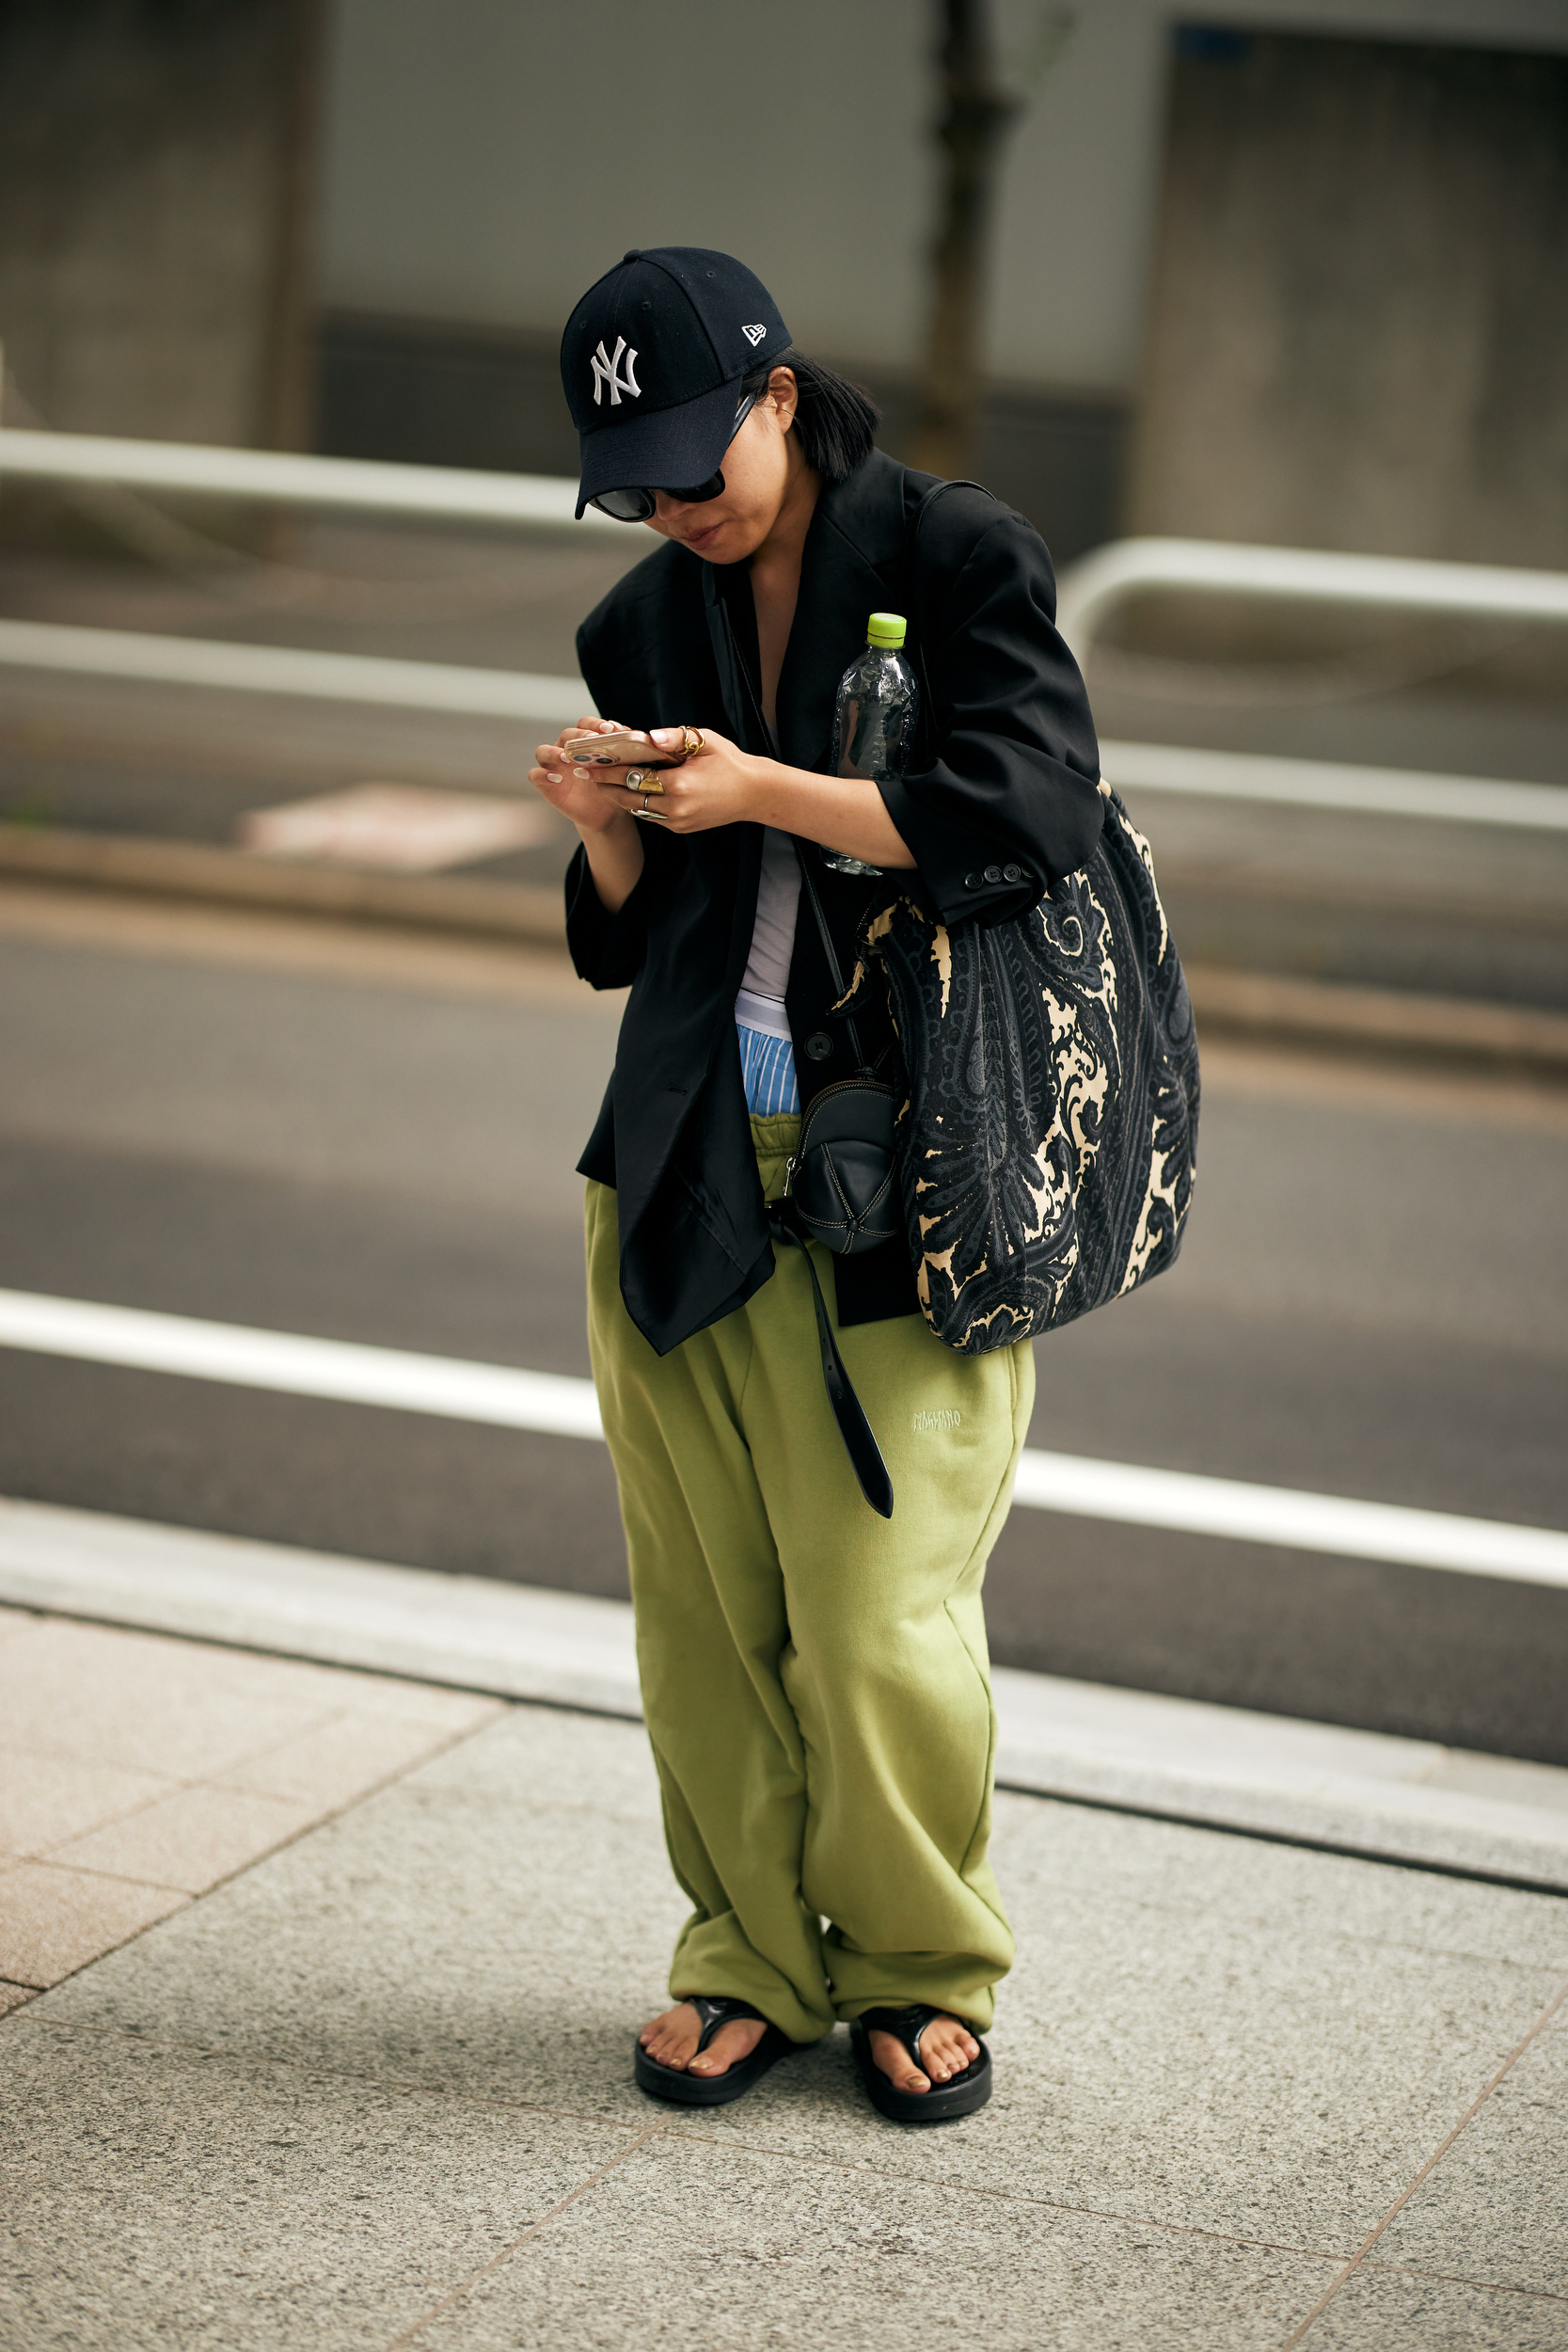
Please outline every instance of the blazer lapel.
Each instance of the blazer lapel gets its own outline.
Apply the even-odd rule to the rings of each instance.
[[[778,690],[778,729],[782,756],[792,766],[822,772],[828,764],[835,700],[840,678],[865,644],[867,616],[882,603],[903,560],[905,534],[903,491],[904,469],[879,451],[845,483],[827,489],[819,499],[803,550],[796,626],[792,629]]]
[[[737,642],[730,598],[740,592],[750,596],[749,578],[742,570],[738,582],[716,565],[705,569],[704,586],[705,617],[719,677],[727,730],[735,740],[754,755],[767,755],[770,749],[756,693],[747,676]]]

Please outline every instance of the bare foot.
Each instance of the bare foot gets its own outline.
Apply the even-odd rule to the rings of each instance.
[[[923,2034],[919,2044],[926,2071],[913,2064],[904,2044],[895,2035],[876,2027],[868,2030],[873,2059],[898,2090],[921,2094],[962,2073],[980,2055],[977,2040],[957,2018],[944,2014],[932,2019]]]
[[[689,2001],[683,2001],[657,2017],[641,2029],[639,2039],[641,2047],[658,2062],[677,2072],[687,2071],[704,2076],[719,2076],[752,2054],[768,2027],[762,2019],[739,2019],[722,2026],[701,2056],[695,2055],[702,2029],[697,2012]]]

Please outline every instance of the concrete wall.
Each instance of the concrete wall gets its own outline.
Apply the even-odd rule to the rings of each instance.
[[[1210,36],[1183,42],[1174,76],[1149,362],[1133,465],[1129,520],[1140,530],[1559,566],[1568,564],[1568,57],[1378,42]]]
[[[299,208],[301,45],[309,37],[306,9],[292,0],[12,0],[0,13],[0,327],[8,370],[32,406],[55,427],[226,443],[289,442],[304,437],[309,379]]]
[[[556,335],[577,295],[629,245],[689,241],[736,250],[766,278],[802,344],[869,365],[909,367],[919,354],[933,191],[929,140],[932,0],[793,0],[783,9],[752,0],[334,0],[320,269],[325,306]],[[1565,0],[1250,0],[1243,7],[1180,8],[1162,0],[1076,0],[1076,32],[1005,152],[987,358],[998,377],[1095,393],[1133,391],[1142,362],[1172,22],[1187,14],[1291,28],[1568,49]],[[1052,0],[991,0],[1005,62],[1022,72]]]
[[[885,368],[909,366],[920,351],[932,198],[930,40],[935,12],[926,0],[795,0],[783,11],[744,0],[585,0],[577,8],[521,6],[512,0],[337,0],[320,278],[327,306],[556,334],[582,289],[631,244],[705,243],[739,252],[766,278],[802,345]],[[990,357],[998,374],[1097,390],[1129,382],[1140,335],[1142,278],[1158,154],[1162,60],[1145,0],[1089,0],[1079,34],[1006,151]],[[1041,11],[1036,0],[995,0],[1005,56],[1022,61]],[[1110,170],[1102,150],[1108,129],[1118,151]]]
[[[553,371],[560,326],[580,291],[629,246],[688,241],[738,251],[764,276],[801,345],[862,376],[884,403],[886,445],[898,449],[922,342],[935,182],[929,127],[934,0],[797,0],[784,11],[744,0],[581,0],[571,8],[521,0],[334,0],[320,256],[323,446],[376,454],[570,470],[574,451]],[[1078,0],[1073,36],[1008,143],[1003,162],[984,356],[990,381],[974,469],[1037,520],[1061,557],[1121,528],[1128,426],[1143,386],[1176,9],[1162,0]],[[1249,24],[1568,49],[1568,0],[1249,0]],[[1005,67],[1022,79],[1052,0],[991,0]]]
[[[551,356],[563,316],[584,285],[628,245],[688,240],[741,251],[768,281],[801,343],[867,377],[883,400],[896,448],[921,347],[934,183],[929,124],[934,0],[319,0],[329,18],[315,258],[325,446],[563,470],[572,460]],[[302,424],[297,322],[302,307],[299,38],[317,0],[9,0],[0,11],[0,331],[23,389],[55,424],[237,441],[294,437]],[[1171,53],[1167,0],[1080,0],[1073,38],[1006,146],[984,354],[991,381],[974,466],[1034,515],[1064,555],[1117,527],[1126,423],[1143,383]],[[1568,51],[1568,0],[1249,0],[1255,24]],[[1023,77],[1052,0],[992,0],[1006,70]],[[1139,501],[1159,512],[1189,459],[1161,460],[1147,437]],[[1158,358],[1149,416],[1176,429],[1169,365]],[[1212,293],[1230,333],[1226,302],[1253,297],[1238,277]]]

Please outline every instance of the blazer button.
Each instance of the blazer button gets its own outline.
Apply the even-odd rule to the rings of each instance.
[[[984,879],[987,883],[994,886],[1003,881],[1003,872],[1001,867],[994,866],[989,866],[984,871]]]
[[[1003,879],[1009,883],[1018,883],[1024,880],[1023,869],[1015,864],[1009,864],[1003,870]]]
[[[806,1055],[814,1061],[820,1062],[830,1058],[833,1051],[833,1041],[826,1032],[817,1031],[807,1038],[804,1048]]]
[[[964,877],[963,886],[967,889],[975,889],[981,885],[981,876],[976,873],[970,873]]]

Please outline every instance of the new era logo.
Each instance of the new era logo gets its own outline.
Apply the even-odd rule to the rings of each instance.
[[[744,325],[741,330],[752,346],[757,346],[766,337],[768,330],[765,325]]]

